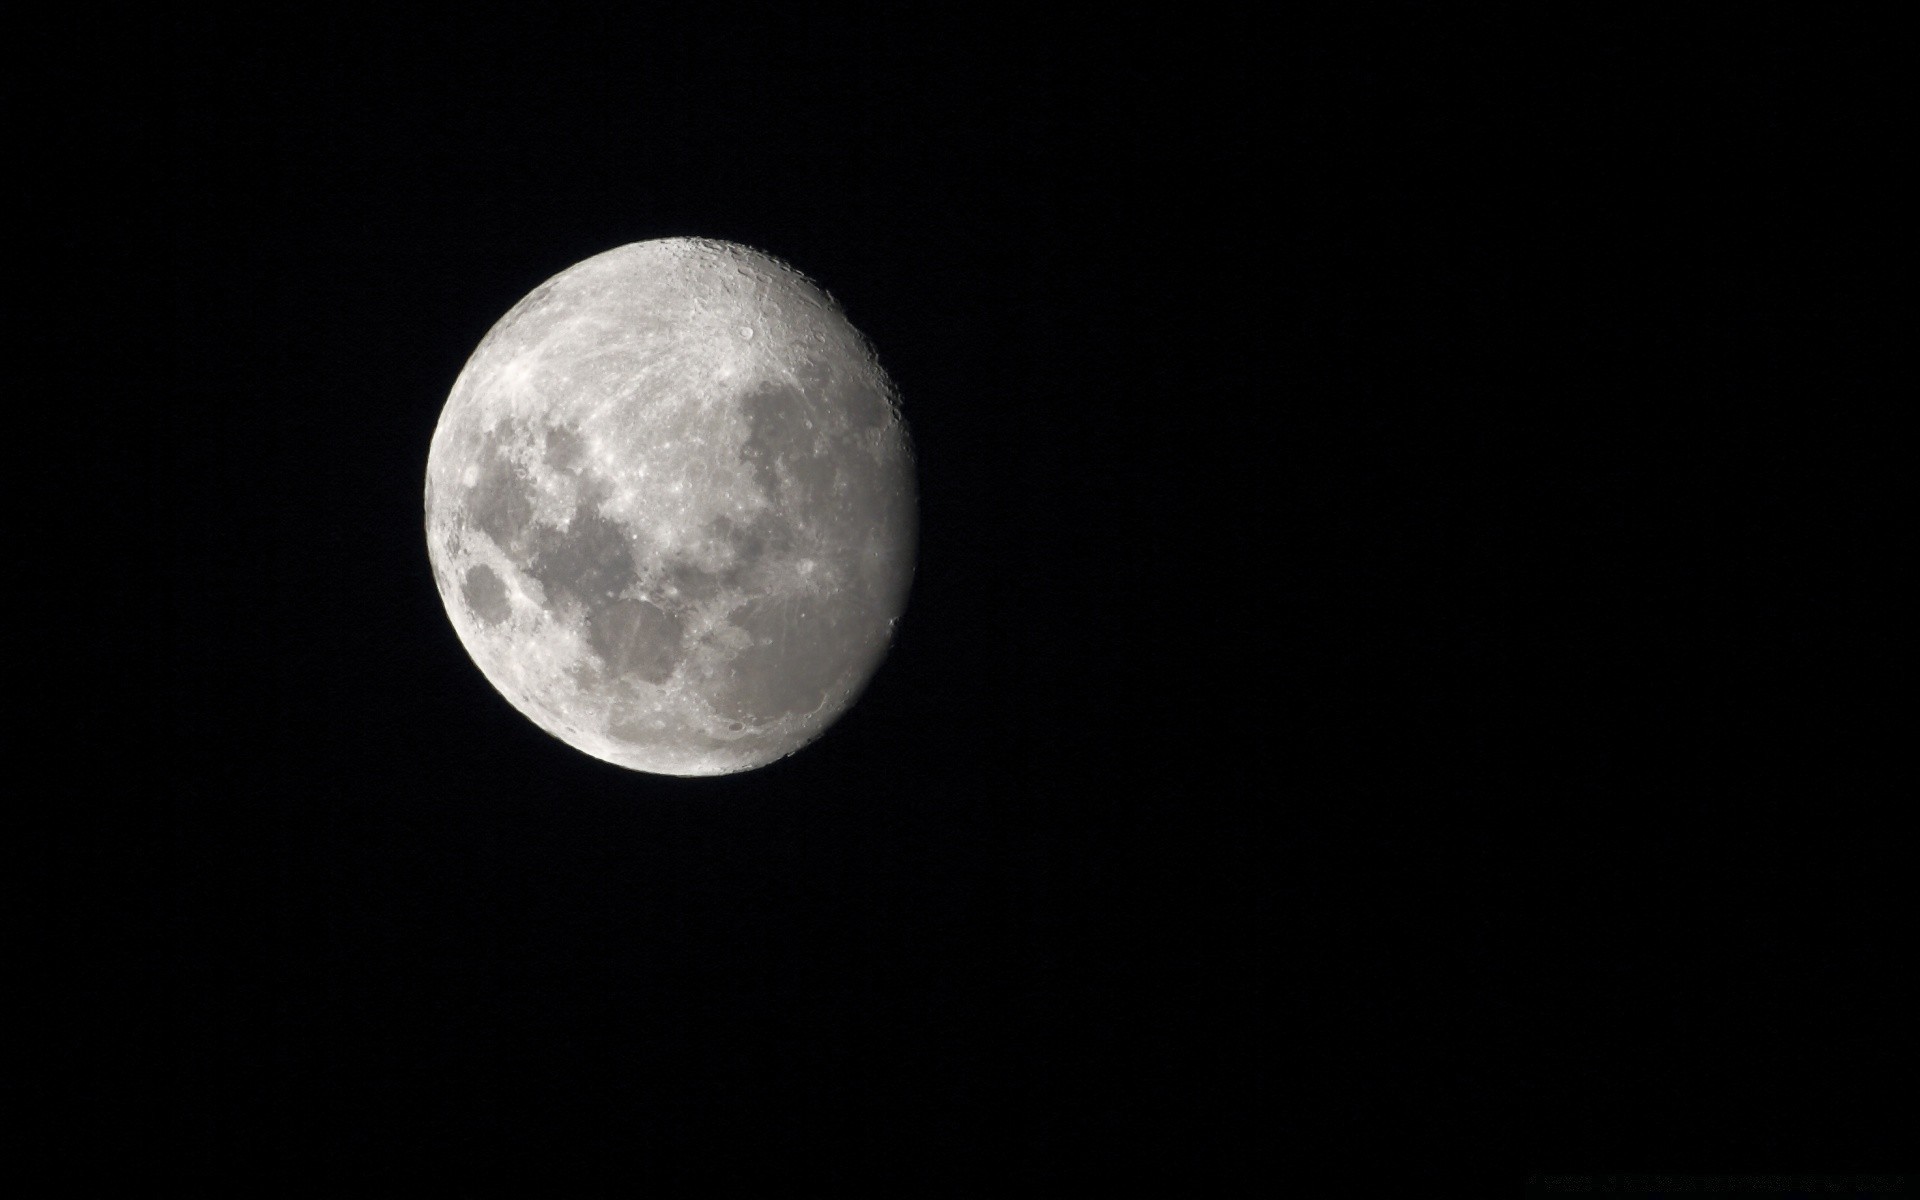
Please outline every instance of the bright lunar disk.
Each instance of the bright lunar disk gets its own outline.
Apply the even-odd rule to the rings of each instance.
[[[460,373],[432,438],[426,481],[426,526],[433,574],[456,632],[487,679],[537,726],[592,756],[639,771],[692,776],[746,771],[785,756],[817,737],[850,706],[885,654],[913,575],[917,517],[911,448],[893,387],[867,343],[822,290],[788,265],[741,245],[677,237],[627,245],[582,261],[533,290],[491,329]]]

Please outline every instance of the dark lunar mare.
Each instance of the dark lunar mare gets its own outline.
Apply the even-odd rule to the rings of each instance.
[[[506,422],[507,438],[495,429],[486,434],[478,481],[468,496],[467,519],[500,546],[510,559],[546,590],[550,607],[577,605],[583,612],[588,640],[612,676],[631,675],[657,684],[669,678],[685,652],[681,617],[658,604],[622,597],[640,581],[627,531],[588,502],[577,505],[565,528],[535,520],[533,484],[504,448],[515,426]],[[547,464],[582,478],[582,494],[592,498],[611,490],[604,480],[579,475],[585,444],[576,431],[555,426],[544,433],[544,454]],[[471,568],[463,587],[463,598],[477,618],[490,624],[504,620],[509,611],[504,585],[488,567]]]
[[[482,564],[468,568],[462,584],[462,598],[477,618],[488,624],[496,624],[507,619],[510,614],[510,607],[504,584],[490,567]]]
[[[668,680],[679,664],[684,636],[679,616],[645,600],[620,599],[592,609],[587,619],[588,641],[614,676],[632,675],[656,684]]]
[[[533,488],[525,473],[511,458],[508,449],[520,426],[510,419],[485,432],[477,458],[478,478],[466,497],[465,512],[469,523],[486,534],[517,565],[524,565],[528,550],[526,536],[534,524]]]
[[[806,521],[763,520],[745,528],[723,528],[747,565],[771,559],[791,570],[801,555],[817,559],[823,593],[754,586],[751,578],[740,581],[752,598],[734,616],[734,623],[754,639],[730,664],[715,699],[718,710],[740,720],[763,722],[814,711],[847,676],[849,646],[876,657],[885,637],[884,599],[867,567],[865,552],[873,530],[891,528],[891,483],[869,458],[858,436],[884,423],[888,410],[884,397],[869,387],[832,381],[813,363],[800,373],[807,390],[780,384],[766,384],[741,399],[750,432],[742,452],[773,512],[807,514]]]
[[[541,523],[530,537],[531,554],[525,570],[547,589],[552,600],[571,598],[594,612],[607,606],[638,581],[628,534],[618,523],[605,517],[588,505],[577,506],[565,530]]]

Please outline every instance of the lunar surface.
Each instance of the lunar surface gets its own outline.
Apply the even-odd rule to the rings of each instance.
[[[785,263],[743,246],[701,239],[667,239],[627,245],[587,259],[535,288],[491,329],[460,373],[432,438],[426,481],[426,527],[433,575],[457,634],[489,682],[540,728],[589,755],[635,770],[674,775],[719,775],[766,765],[815,739],[855,701],[886,652],[912,578],[917,519],[911,447],[895,391],[867,343],[824,291]]]

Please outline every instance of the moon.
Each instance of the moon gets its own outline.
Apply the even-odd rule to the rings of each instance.
[[[870,346],[823,289],[782,261],[744,246],[706,239],[674,238],[628,244],[584,260],[535,288],[492,327],[460,372],[431,439],[425,487],[426,538],[435,582],[457,636],[488,681],[533,724],[580,751],[625,768],[666,775],[712,776],[754,769],[790,754],[819,736],[853,704],[886,654],[910,587],[918,532],[913,450],[896,391]]]

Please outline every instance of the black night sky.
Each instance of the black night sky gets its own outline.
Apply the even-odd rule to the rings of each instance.
[[[1531,1171],[1884,1170],[1904,1122],[1883,1080],[1912,1071],[1912,1032],[1895,1022],[1891,710],[1871,701],[1891,681],[1893,402],[1871,365],[1890,93],[1872,29],[1613,25],[1531,33],[1438,15],[1295,30],[1161,17],[833,17],[799,8],[398,23],[300,7],[27,38],[51,51],[24,99],[36,220],[21,250],[56,321],[31,349],[83,417],[51,435],[90,474],[67,610],[102,613],[69,661],[60,771],[48,885],[28,914],[47,1016],[27,1040],[54,1060],[15,1094],[49,1126],[30,1140],[84,1194],[97,1176],[217,1194],[832,1195],[1360,1194],[1395,1166],[1510,1185]],[[433,587],[420,520],[427,443],[454,377],[489,325],[544,278],[614,245],[679,234],[736,240],[786,259],[830,288],[898,383],[919,456],[921,558],[898,644],[861,701],[820,742],[762,771],[701,781],[624,772],[549,739],[497,696],[462,650]]]

